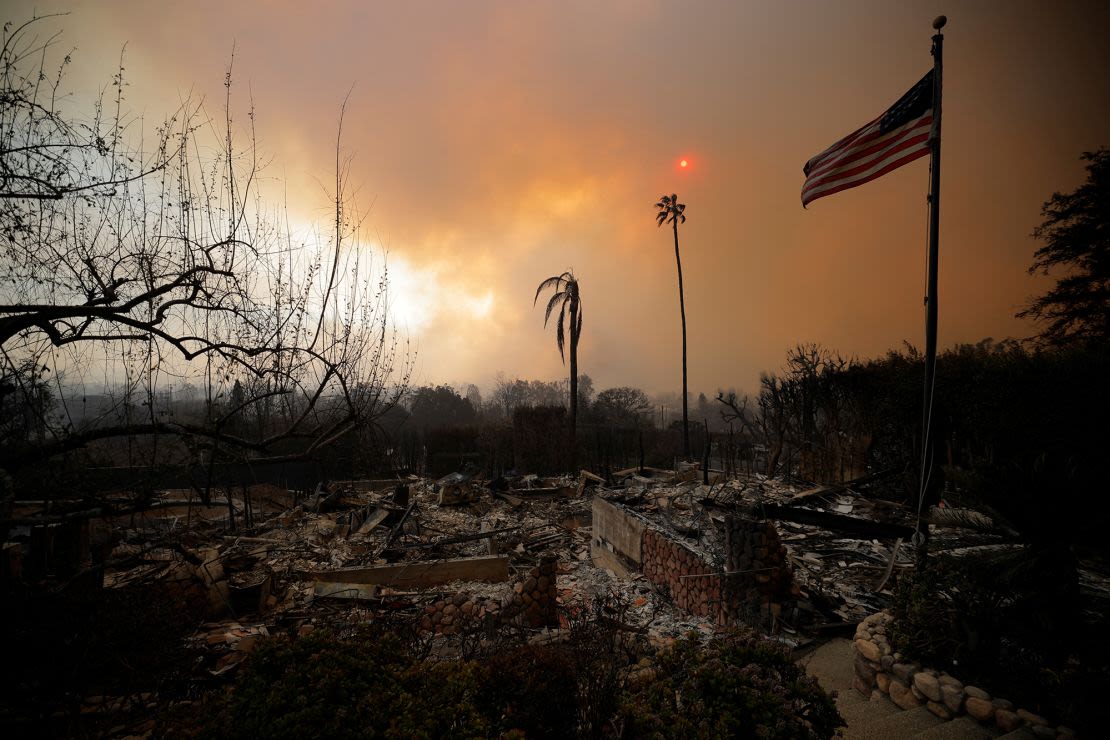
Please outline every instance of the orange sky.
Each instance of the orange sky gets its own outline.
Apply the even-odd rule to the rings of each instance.
[[[235,43],[237,93],[254,95],[261,146],[273,160],[266,174],[285,180],[298,219],[327,218],[320,182],[329,180],[338,107],[353,85],[344,129],[360,203],[368,209],[367,234],[373,247],[388,246],[397,292],[397,318],[419,346],[416,381],[491,384],[495,374],[552,379],[564,374],[554,338],[531,299],[539,280],[572,267],[580,281],[585,312],[579,367],[601,388],[632,384],[654,392],[680,389],[680,332],[671,233],[655,226],[653,204],[663,192],[678,192],[689,219],[680,233],[686,284],[691,392],[756,387],[759,371],[779,367],[789,346],[812,340],[851,356],[874,356],[907,340],[922,345],[927,158],[874,182],[800,208],[801,166],[808,158],[884,110],[928,70],[932,17],[946,12],[941,258],[940,345],[1030,334],[1033,328],[1012,316],[1046,282],[1027,276],[1041,204],[1056,190],[1071,190],[1083,180],[1080,152],[1110,144],[1110,3],[1100,2],[607,2],[103,2],[6,3],[8,19],[68,8],[63,44],[76,46],[73,87],[103,86],[125,41],[131,105],[157,118],[191,90],[220,114],[224,68]]]

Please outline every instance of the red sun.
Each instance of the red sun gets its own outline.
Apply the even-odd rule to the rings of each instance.
[[[689,163],[687,159],[681,159],[679,163],[679,167],[684,169],[688,167]]]

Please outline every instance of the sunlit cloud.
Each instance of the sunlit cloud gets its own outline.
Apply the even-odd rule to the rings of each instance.
[[[438,317],[441,307],[442,287],[434,270],[417,267],[401,254],[395,251],[388,255],[387,262],[389,308],[392,322],[418,340],[426,330]]]
[[[392,321],[418,345],[424,380],[489,382],[496,373],[552,379],[567,372],[532,297],[539,280],[572,268],[581,282],[586,314],[580,365],[602,387],[624,384],[671,392],[681,383],[675,264],[671,233],[656,227],[652,205],[662,193],[678,192],[690,219],[680,230],[688,318],[691,387],[711,393],[718,386],[754,389],[760,371],[777,367],[795,342],[815,339],[848,355],[871,356],[921,337],[926,164],[922,163],[803,211],[798,203],[804,161],[881,110],[929,67],[929,15],[918,5],[860,1],[849,14],[836,4],[703,2],[536,3],[267,3],[150,4],[129,0],[95,3],[71,0],[64,41],[77,47],[74,79],[94,90],[109,79],[126,41],[131,104],[152,122],[177,105],[183,90],[205,98],[209,115],[222,113],[224,71],[234,42],[240,123],[248,96],[256,104],[260,147],[297,217],[327,224],[339,107],[349,92],[342,151],[350,157],[350,191],[364,219],[360,237],[377,270],[388,266]],[[1018,10],[971,3],[950,18],[945,85],[944,203],[941,230],[941,345],[1029,334],[1014,310],[1040,287],[1026,272],[1036,245],[1029,237],[1044,199],[1081,182],[1080,152],[1104,145],[1110,101],[1089,91],[1106,88],[1109,66],[1098,29],[1110,24],[1110,5],[1030,3]],[[37,0],[16,0],[8,16],[53,10]]]

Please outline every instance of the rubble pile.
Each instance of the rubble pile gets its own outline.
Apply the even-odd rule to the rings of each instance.
[[[669,633],[676,624],[724,625],[757,614],[772,627],[787,615],[791,628],[807,622],[856,621],[884,606],[888,594],[876,589],[886,571],[911,565],[910,548],[765,515],[767,506],[889,520],[898,516],[894,507],[841,490],[814,493],[759,476],[728,479],[714,472],[708,486],[694,465],[676,472],[650,469],[617,472],[608,484],[591,473],[544,480],[534,476],[488,482],[461,472],[436,481],[413,477],[403,481],[348,481],[319,486],[315,492],[279,492],[266,485],[264,495],[254,494],[254,526],[228,534],[226,506],[185,506],[185,492],[170,492],[141,517],[102,518],[98,526],[114,529],[118,542],[104,568],[104,586],[157,582],[187,603],[203,603],[209,619],[235,619],[255,613],[294,629],[352,609],[410,611],[413,619],[441,634],[452,634],[459,621],[509,612],[530,624],[557,625],[549,610],[583,604],[599,596],[617,595],[630,602],[649,597],[655,622],[647,628]],[[627,541],[613,546],[598,506],[614,506],[623,518],[637,522]],[[481,591],[489,558],[501,557],[505,574],[498,592]],[[560,561],[559,576],[528,574],[552,559]],[[233,496],[232,507],[242,522],[247,502]],[[443,592],[444,578],[458,582],[452,592]]]
[[[598,489],[594,501],[594,558],[617,570],[616,560],[629,572],[639,571],[684,609],[720,624],[740,622],[790,634],[810,624],[827,627],[856,622],[888,604],[892,593],[886,588],[894,571],[913,567],[912,554],[898,537],[908,539],[910,515],[895,504],[866,498],[844,486],[805,489],[757,475],[701,483],[686,470],[667,476],[655,470],[650,477],[629,470],[614,475],[624,483],[619,489]],[[619,509],[620,514],[599,513],[599,500]],[[952,542],[968,542],[962,535],[953,537]],[[615,517],[622,520],[618,526],[608,522]],[[805,640],[790,636],[789,642]]]
[[[230,674],[263,641],[280,634],[294,637],[324,628],[343,635],[370,621],[397,622],[445,646],[465,637],[484,639],[504,626],[533,631],[535,641],[558,640],[581,617],[598,614],[624,632],[660,646],[694,629],[706,634],[735,623],[757,626],[792,647],[807,643],[819,631],[853,625],[888,603],[891,572],[912,566],[911,555],[898,539],[908,515],[895,506],[871,500],[845,486],[804,489],[757,475],[733,478],[687,466],[679,470],[635,469],[601,477],[583,470],[578,476],[485,479],[464,471],[436,481],[423,478],[322,483],[312,491],[283,491],[271,486],[212,491],[212,506],[201,506],[194,491],[161,492],[143,512],[91,517],[92,547],[67,548],[83,558],[75,571],[96,573],[103,588],[159,588],[200,622],[183,646],[195,654],[196,681],[218,681]],[[30,544],[24,565],[40,563],[33,542],[15,540],[4,551],[18,556]],[[937,534],[937,540],[965,546],[969,540]]]

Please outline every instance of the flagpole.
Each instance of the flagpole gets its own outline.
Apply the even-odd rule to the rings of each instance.
[[[922,521],[927,496],[933,488],[934,448],[932,417],[937,343],[940,184],[942,69],[943,29],[947,19],[942,14],[934,20],[932,27],[936,32],[932,37],[932,55],[934,59],[932,126],[929,139],[931,151],[929,202],[929,233],[926,308],[925,372],[922,427],[922,449],[917,524],[914,540],[919,568],[923,565],[927,557],[929,535],[928,524]]]

